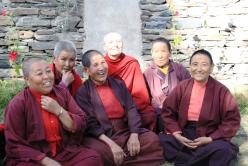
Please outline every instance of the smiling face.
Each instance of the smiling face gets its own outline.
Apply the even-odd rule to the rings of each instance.
[[[122,36],[121,38],[120,34],[116,33],[111,33],[107,34],[104,38],[104,49],[108,54],[111,59],[115,59],[122,53],[123,49],[123,45]]]
[[[207,82],[210,74],[212,73],[214,65],[212,64],[208,56],[207,56],[203,54],[197,54],[193,56],[191,60],[190,69],[192,78],[196,81],[203,84]]]
[[[44,60],[40,60],[31,64],[29,70],[29,74],[26,79],[27,82],[30,88],[43,94],[47,94],[52,90],[54,82],[54,75],[50,68],[49,64],[45,61]]]
[[[97,54],[92,55],[90,59],[90,63],[91,62],[89,69],[88,67],[86,67],[86,71],[90,77],[93,82],[98,85],[100,85],[104,84],[107,78],[108,70],[108,66],[103,56],[99,54],[95,53]]]
[[[75,68],[75,64],[76,56],[74,55],[75,54],[70,52],[64,51],[63,50],[60,54],[60,55],[55,56],[53,62],[55,65],[57,71],[61,74],[63,74],[65,72],[73,70],[74,66]]]
[[[163,67],[169,64],[170,51],[168,47],[165,43],[161,42],[155,42],[152,47],[151,52],[154,63],[159,67]]]

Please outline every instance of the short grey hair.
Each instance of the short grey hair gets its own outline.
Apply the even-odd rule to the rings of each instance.
[[[36,62],[41,61],[46,61],[44,58],[40,57],[30,57],[26,59],[25,59],[22,64],[22,70],[24,78],[25,78],[29,77],[29,73],[31,65]]]
[[[63,51],[69,52],[76,56],[76,48],[75,44],[71,41],[67,40],[62,40],[58,42],[57,42],[55,46],[53,55],[54,57],[58,57],[61,53]]]

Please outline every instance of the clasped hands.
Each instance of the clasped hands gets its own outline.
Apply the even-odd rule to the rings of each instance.
[[[191,140],[181,135],[181,133],[175,133],[177,134],[173,134],[176,139],[182,144],[191,149],[195,149],[203,145],[211,143],[213,141],[211,137],[199,137],[193,140]]]

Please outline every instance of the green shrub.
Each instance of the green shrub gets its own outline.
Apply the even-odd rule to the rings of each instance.
[[[0,121],[2,121],[2,117],[3,111],[6,106],[11,99],[24,87],[25,83],[24,81],[20,80],[0,80]]]
[[[239,93],[234,95],[235,97],[240,110],[241,115],[248,115],[248,95],[247,97],[248,93],[248,90],[246,90],[242,93]]]

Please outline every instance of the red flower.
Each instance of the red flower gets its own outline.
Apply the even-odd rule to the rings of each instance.
[[[2,10],[2,16],[7,16],[7,10],[8,9],[4,8]]]
[[[16,51],[12,51],[9,53],[9,57],[10,61],[15,62],[16,62],[16,61],[18,54]]]
[[[179,16],[179,12],[177,11],[175,11],[175,16]]]

